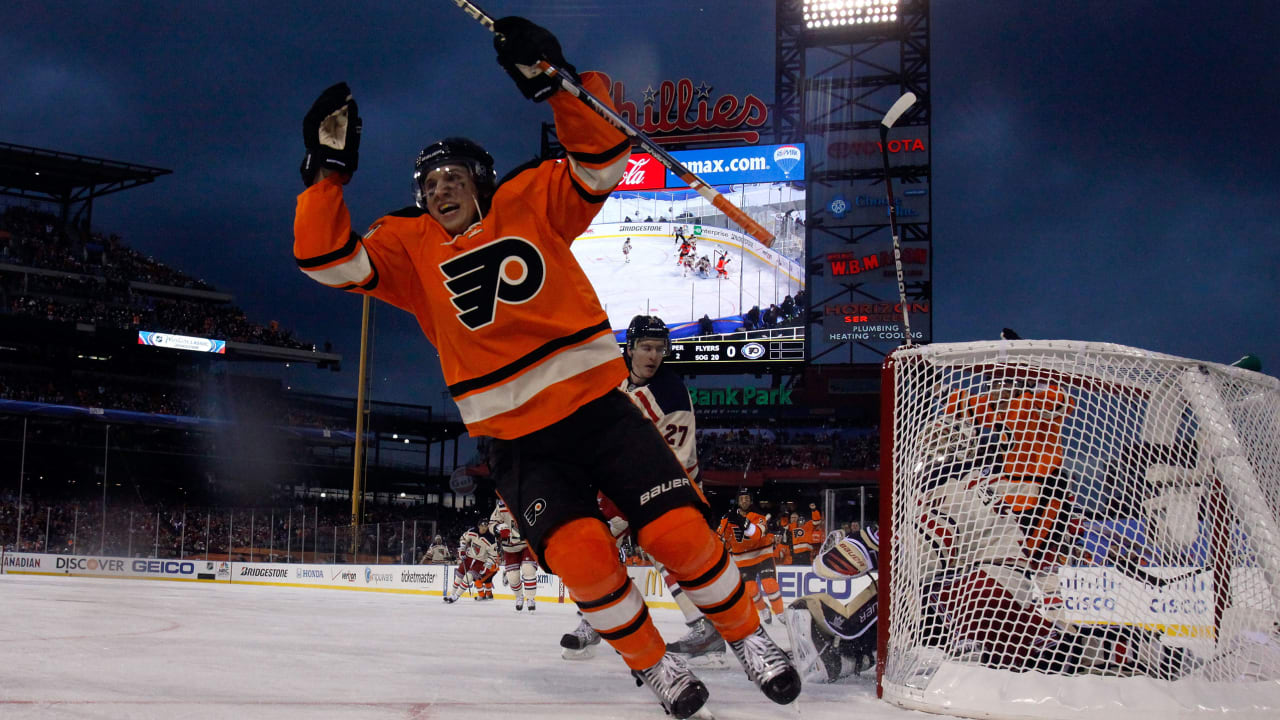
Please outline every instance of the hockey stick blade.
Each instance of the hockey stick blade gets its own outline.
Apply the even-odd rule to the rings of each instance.
[[[884,133],[895,124],[902,114],[906,112],[916,102],[917,98],[913,92],[906,92],[894,103],[886,113],[881,123],[881,133]]]

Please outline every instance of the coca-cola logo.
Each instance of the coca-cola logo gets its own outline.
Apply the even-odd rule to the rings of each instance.
[[[628,160],[628,164],[618,189],[646,189],[661,188],[665,186],[665,170],[661,164],[650,155],[642,153],[633,153]]]

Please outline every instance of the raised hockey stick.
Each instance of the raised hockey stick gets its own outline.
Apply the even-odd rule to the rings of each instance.
[[[637,144],[740,227],[767,247],[771,247],[775,237],[724,196],[677,160],[651,139],[602,101],[589,92],[560,69],[545,60],[540,60],[535,66],[548,76],[559,79],[562,88],[577,98],[621,131],[635,140]],[[492,33],[494,20],[470,0],[450,0]]]
[[[889,130],[894,124],[917,100],[913,92],[905,92],[889,109],[882,120],[880,128],[880,147],[882,156],[893,250],[898,289],[904,326],[905,346],[913,345],[909,323],[908,304],[905,291],[903,266],[901,254],[900,239],[896,221],[896,210],[894,201],[888,154],[887,139]]]

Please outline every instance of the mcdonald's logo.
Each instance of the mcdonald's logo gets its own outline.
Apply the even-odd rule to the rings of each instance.
[[[663,596],[666,588],[666,584],[662,577],[661,573],[655,569],[650,569],[646,571],[644,587],[644,594],[646,597],[651,596]]]

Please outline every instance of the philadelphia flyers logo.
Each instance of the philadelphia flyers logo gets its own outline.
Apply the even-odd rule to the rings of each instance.
[[[546,501],[540,498],[533,501],[525,510],[523,514],[526,521],[529,526],[533,526],[538,518],[546,508]]]
[[[538,249],[525,239],[517,237],[506,237],[467,252],[440,265],[440,269],[447,279],[444,286],[452,293],[450,300],[458,311],[457,318],[471,330],[477,330],[494,322],[498,303],[519,304],[529,301],[541,291],[545,278],[545,263]]]

